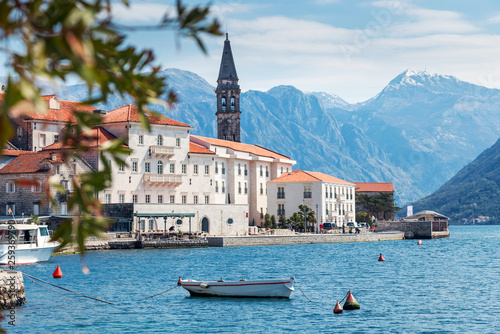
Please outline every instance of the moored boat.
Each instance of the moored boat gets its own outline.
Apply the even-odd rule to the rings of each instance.
[[[268,298],[289,298],[292,291],[294,291],[293,285],[294,281],[293,277],[283,279],[261,280],[248,280],[242,279],[238,281],[226,281],[222,280],[216,281],[198,281],[189,279],[185,280],[181,280],[180,277],[178,284],[188,291],[191,296],[232,297]]]
[[[51,242],[47,225],[22,224],[9,223],[7,224],[0,224],[0,265],[10,265],[29,264],[39,262],[47,261],[50,257],[55,249],[59,246],[59,242]]]

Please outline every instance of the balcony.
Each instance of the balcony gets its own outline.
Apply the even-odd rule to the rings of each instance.
[[[278,192],[277,195],[277,199],[285,199],[285,193],[283,192]]]
[[[337,201],[339,202],[344,201],[346,200],[346,196],[343,194],[338,194],[337,197]]]
[[[182,183],[182,177],[181,175],[171,174],[144,174],[144,183],[146,183],[151,186],[172,186],[176,187]]]
[[[304,196],[305,200],[307,198],[312,198],[312,192],[310,191],[304,191]]]
[[[150,151],[152,156],[165,157],[170,157],[174,155],[174,147],[157,145],[152,145],[154,146],[150,146]]]

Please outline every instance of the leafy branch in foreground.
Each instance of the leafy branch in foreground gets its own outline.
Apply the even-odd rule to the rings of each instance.
[[[6,92],[0,100],[0,153],[8,139],[13,135],[9,120],[32,113],[43,113],[47,107],[35,80],[42,79],[51,81],[55,87],[57,80],[65,81],[75,76],[85,83],[89,98],[82,105],[96,104],[105,101],[113,94],[133,97],[143,127],[149,130],[147,115],[155,115],[146,109],[148,104],[162,104],[167,106],[175,102],[176,98],[172,90],[168,90],[163,77],[159,74],[160,68],[154,65],[155,56],[151,50],[137,50],[134,46],[125,45],[125,35],[120,33],[128,27],[116,25],[112,20],[111,2],[107,0],[0,0],[0,39],[6,45],[16,45],[14,49],[3,48],[14,75],[7,78]],[[84,253],[84,241],[88,236],[97,235],[106,229],[107,223],[100,215],[101,209],[96,194],[108,187],[111,181],[111,169],[108,160],[124,163],[122,156],[130,152],[124,145],[126,138],[108,142],[98,150],[102,167],[85,174],[74,176],[73,185],[75,189],[68,201],[68,211],[76,217],[73,221],[62,224],[53,237],[62,240],[62,246],[75,242]],[[158,29],[172,28],[177,30],[179,36],[193,38],[202,51],[207,52],[199,34],[220,35],[219,24],[215,19],[209,19],[210,8],[201,6],[187,7],[178,0],[175,7],[176,15],[172,17],[165,15],[162,21],[152,27]],[[88,150],[83,134],[102,123],[102,116],[81,112],[77,109],[73,110],[75,120],[65,128],[63,146],[72,149],[72,154]],[[168,101],[159,100],[162,95],[168,95]],[[122,5],[129,6],[128,0],[121,0]],[[55,185],[55,189],[62,193],[65,189],[60,189]]]

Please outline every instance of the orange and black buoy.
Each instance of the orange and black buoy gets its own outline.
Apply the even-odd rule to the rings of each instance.
[[[360,309],[360,305],[353,296],[351,292],[351,290],[349,290],[348,293],[348,295],[344,304],[343,307],[346,310],[351,310]]]
[[[383,256],[381,252],[378,260],[379,261],[385,261],[384,257]]]
[[[177,282],[177,285],[180,286],[181,286],[182,282],[181,284],[181,276],[179,276],[179,278]]]
[[[422,245],[422,240],[419,240],[417,243],[417,245]]]
[[[53,273],[53,278],[62,278],[63,275],[59,265],[58,265],[54,272]]]
[[[334,315],[335,314],[339,314],[343,312],[343,310],[339,303],[338,299],[336,303],[336,304],[333,310]]]

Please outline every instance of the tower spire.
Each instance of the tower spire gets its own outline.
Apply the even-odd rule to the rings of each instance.
[[[231,141],[240,142],[240,95],[241,91],[238,82],[239,81],[236,70],[229,39],[228,38],[228,33],[226,33],[226,39],[224,45],[219,74],[217,82],[216,94],[217,98],[217,133],[218,139],[230,140]]]

